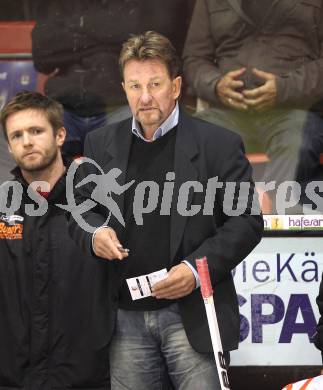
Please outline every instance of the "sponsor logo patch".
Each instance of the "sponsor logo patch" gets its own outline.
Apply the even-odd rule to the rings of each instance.
[[[22,222],[24,221],[24,217],[17,215],[5,216],[7,215],[2,215],[1,217],[0,215],[0,220],[4,221],[10,224],[12,224],[17,221]]]
[[[22,237],[23,229],[23,225],[19,223],[14,225],[9,225],[9,226],[5,223],[4,222],[0,222],[0,239],[13,240],[22,240],[23,236]]]

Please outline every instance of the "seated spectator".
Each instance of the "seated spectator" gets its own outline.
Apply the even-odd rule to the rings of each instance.
[[[167,0],[163,2],[156,0],[129,1],[125,0],[73,0],[69,1],[59,0],[55,1],[40,1],[36,11],[36,25],[32,33],[34,65],[37,70],[50,76],[45,85],[45,93],[60,102],[64,108],[64,124],[67,130],[67,138],[62,152],[73,156],[82,154],[85,136],[91,130],[126,118],[131,115],[124,98],[118,66],[118,58],[122,43],[133,33],[153,29],[160,31],[169,37],[181,52],[183,47],[192,7],[193,0]]]
[[[297,179],[304,181],[310,179],[302,175],[309,175],[319,166],[319,155],[323,148],[323,124],[319,115],[315,112],[316,108],[323,110],[323,0],[316,0],[299,2],[283,0],[274,2],[270,0],[242,0],[241,5],[231,0],[197,0],[184,49],[184,72],[191,87],[196,95],[209,103],[210,107],[199,114],[201,118],[241,133],[245,141],[251,140],[261,144],[266,151],[270,160],[265,170],[264,182],[275,181],[277,185],[284,181]]]

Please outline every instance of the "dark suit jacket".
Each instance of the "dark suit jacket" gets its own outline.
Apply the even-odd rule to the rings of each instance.
[[[252,170],[245,156],[240,137],[229,131],[191,117],[181,112],[176,136],[174,165],[175,177],[174,199],[171,214],[170,254],[173,261],[180,246],[185,259],[196,268],[194,259],[207,256],[214,292],[214,297],[224,351],[236,349],[239,341],[239,313],[236,294],[231,274],[232,269],[240,263],[260,241],[263,230],[263,221],[260,215],[250,215],[253,186],[251,178]],[[182,183],[189,181],[198,181],[203,184],[204,190],[208,179],[217,176],[221,182],[250,182],[252,190],[248,198],[248,206],[241,216],[227,216],[224,209],[224,188],[218,190],[216,194],[213,215],[205,215],[201,212],[193,216],[183,217],[176,210],[178,189]],[[89,134],[85,146],[85,155],[95,160],[105,173],[117,166],[122,172],[118,179],[119,184],[124,184],[129,152],[131,145],[131,119],[99,129]],[[194,349],[200,352],[212,352],[212,348],[206,315],[200,289],[196,289],[190,295],[178,300],[184,326],[189,340]],[[83,231],[72,218],[70,225],[72,237],[80,243],[87,252],[91,251],[92,234]],[[93,226],[102,226],[108,215],[108,210],[99,204],[94,210],[89,211],[82,216]],[[117,293],[122,277],[119,261],[112,261],[110,289],[116,306],[113,310],[117,309]],[[94,186],[87,185],[79,188],[76,194],[77,202],[90,198]],[[187,208],[190,209],[190,205],[203,203],[204,197],[202,193],[190,191]],[[112,215],[108,225],[114,228],[121,242],[124,228]],[[94,165],[82,164],[82,176],[95,172]],[[123,195],[114,198],[121,210],[123,210]]]

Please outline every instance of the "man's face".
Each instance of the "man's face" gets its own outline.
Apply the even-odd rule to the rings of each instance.
[[[27,109],[15,113],[9,116],[6,123],[9,149],[21,170],[27,172],[41,172],[45,170],[53,164],[57,160],[60,150],[65,138],[65,128],[60,128],[55,136],[53,130],[46,116],[42,111],[34,109]]]
[[[176,100],[180,94],[181,80],[179,76],[172,80],[169,75],[165,64],[158,60],[146,60],[142,61],[134,60],[130,60],[125,64],[124,71],[124,78],[123,87],[126,93],[130,108],[137,121],[141,124],[143,130],[149,133],[153,132],[168,118],[175,106]]]

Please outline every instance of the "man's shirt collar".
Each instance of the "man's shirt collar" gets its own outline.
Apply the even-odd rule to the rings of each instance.
[[[179,116],[179,106],[177,101],[175,107],[175,108],[169,116],[160,126],[155,132],[151,141],[150,141],[145,138],[144,137],[142,133],[141,127],[138,121],[133,116],[132,123],[132,133],[143,140],[147,142],[151,142],[154,141],[163,136],[178,124]]]

